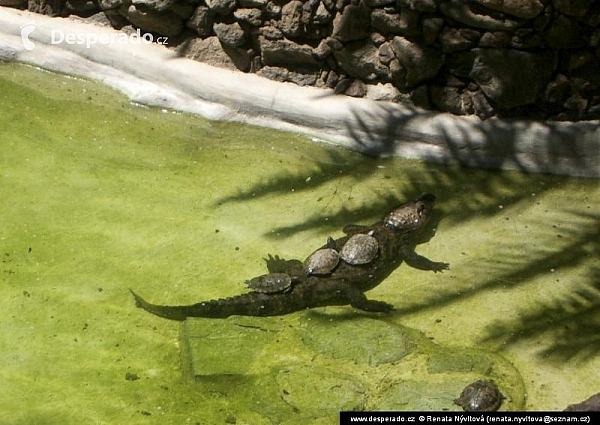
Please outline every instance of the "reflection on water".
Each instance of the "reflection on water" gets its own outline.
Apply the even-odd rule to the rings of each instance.
[[[598,340],[600,322],[598,181],[592,180],[465,169],[394,159],[374,159],[308,142],[304,137],[131,106],[127,101],[102,87],[14,65],[1,65],[0,201],[2,205],[0,244],[2,297],[1,372],[5,383],[0,405],[0,423],[88,419],[100,422],[157,420],[180,422],[294,423],[299,419],[336,423],[339,408],[457,408],[452,402],[467,383],[484,378],[493,379],[510,398],[500,408],[561,409],[600,391]],[[182,325],[145,314],[135,307],[127,288],[131,287],[167,304],[187,304],[246,292],[245,280],[265,273],[266,254],[303,259],[330,235],[337,239],[346,223],[373,223],[397,203],[428,191],[437,195],[437,213],[416,252],[451,265],[443,274],[415,270],[403,265],[367,296],[395,305],[392,314],[367,314],[345,307],[330,307],[269,319],[196,320]],[[226,374],[241,363],[244,370]]]

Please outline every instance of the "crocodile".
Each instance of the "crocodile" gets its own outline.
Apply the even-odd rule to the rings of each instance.
[[[192,305],[172,306],[151,304],[131,290],[137,307],[162,318],[181,321],[189,317],[224,318],[234,315],[257,316],[276,316],[316,307],[349,305],[357,309],[369,312],[387,312],[393,309],[392,305],[382,301],[368,299],[364,293],[380,284],[404,261],[413,268],[438,272],[449,268],[448,263],[432,261],[414,252],[415,237],[423,228],[430,217],[436,198],[431,194],[427,193],[414,200],[405,203],[393,209],[384,219],[369,226],[363,225],[346,225],[343,230],[345,235],[335,240],[330,240],[321,249],[333,246],[340,250],[352,235],[368,233],[376,238],[379,246],[379,254],[368,264],[354,265],[341,261],[333,271],[326,275],[307,274],[300,260],[286,260],[270,254],[266,260],[269,273],[288,273],[292,278],[292,286],[284,292],[267,293],[254,291],[226,298],[200,302]]]

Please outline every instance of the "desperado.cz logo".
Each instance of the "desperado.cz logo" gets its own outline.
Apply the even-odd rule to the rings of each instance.
[[[80,33],[66,32],[56,29],[52,29],[50,42],[54,45],[64,43],[72,45],[77,44],[84,45],[88,48],[95,44],[150,44],[154,42],[154,38],[152,34],[146,33],[142,34],[138,28],[135,33],[130,34],[120,33],[104,33],[100,34],[92,33]],[[29,35],[35,30],[35,21],[33,20],[26,23],[21,26],[21,37],[26,50],[34,50],[35,44],[29,39]],[[157,37],[156,44],[167,44],[168,38],[166,37]]]
[[[34,20],[27,22],[20,27],[21,29],[20,34],[21,32],[21,36],[25,49],[29,51],[34,49],[35,45],[32,41],[29,40],[29,36],[35,29],[35,20]]]

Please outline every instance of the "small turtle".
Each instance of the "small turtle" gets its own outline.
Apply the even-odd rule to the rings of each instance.
[[[367,234],[357,234],[352,236],[344,245],[340,253],[340,257],[346,262],[352,265],[368,264],[375,258],[378,253],[379,245],[377,239],[372,236],[372,231]]]
[[[335,241],[330,237],[327,238],[327,248],[322,248],[317,250],[306,259],[304,263],[304,270],[307,275],[325,275],[331,273],[339,263],[340,256],[335,247]]]
[[[273,293],[284,292],[290,289],[292,284],[292,277],[285,273],[271,273],[256,277],[245,282],[252,289],[257,292],[269,294]]]
[[[486,381],[478,380],[464,388],[460,395],[460,397],[454,400],[454,403],[462,407],[466,411],[496,411],[500,406],[504,397],[495,384],[491,381]]]

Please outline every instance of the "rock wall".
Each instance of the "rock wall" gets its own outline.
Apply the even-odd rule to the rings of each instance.
[[[483,119],[493,116],[559,120],[600,119],[600,0],[213,0],[0,0],[0,4],[54,16],[76,15],[126,31],[140,30],[169,38],[169,44],[179,49],[180,54],[214,65],[258,74],[271,79],[333,89],[338,94],[399,102],[460,115],[475,114]]]

